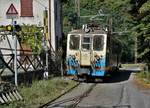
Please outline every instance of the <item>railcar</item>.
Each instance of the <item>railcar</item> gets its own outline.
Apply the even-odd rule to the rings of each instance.
[[[67,37],[67,48],[66,59],[67,71],[67,75],[80,76],[86,76],[99,77],[103,77],[109,74],[117,69],[117,57],[115,53],[113,53],[112,48],[113,48],[110,43],[110,36],[108,35],[108,31],[100,28],[96,28],[88,27],[87,25],[82,27],[84,28],[80,30],[74,30],[69,33]]]

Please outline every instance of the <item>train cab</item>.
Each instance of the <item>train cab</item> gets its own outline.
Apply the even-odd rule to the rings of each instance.
[[[90,30],[85,30],[81,29],[83,30],[75,30],[70,32],[67,37],[67,54],[66,58],[67,72],[68,75],[82,75],[84,74],[92,76],[104,76],[106,72],[105,73],[106,61],[106,55],[107,39],[107,35],[106,31],[101,29],[97,30],[89,29]]]

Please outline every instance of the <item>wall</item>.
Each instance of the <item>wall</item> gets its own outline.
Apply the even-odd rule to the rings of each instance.
[[[57,37],[56,39],[57,36],[59,40],[61,37],[61,30],[60,7],[60,0],[50,0],[51,2],[51,29],[49,29],[49,30],[51,34],[52,35],[48,35],[51,36],[51,43],[54,50],[56,50],[56,49],[58,45],[57,40],[56,42]],[[14,20],[17,21],[17,24],[24,24],[22,23],[27,24],[32,25],[32,24],[40,26],[43,26],[43,12],[45,9],[45,8],[49,9],[49,0],[33,0],[33,16],[35,17],[18,17],[19,18]],[[12,2],[19,14],[19,16],[20,16],[20,11],[21,13],[20,8],[21,10],[20,1],[21,0],[0,0],[0,25],[6,25],[11,24],[11,19],[7,19],[6,17],[6,13],[8,9]],[[56,18],[57,16],[57,20]]]
[[[43,24],[43,9],[44,11],[46,6],[48,9],[48,0],[33,0],[33,16],[35,17],[18,17],[19,18],[14,20],[16,20],[18,24],[30,24],[30,25],[34,24],[42,26]],[[11,4],[12,2],[15,7],[19,14],[19,16],[20,16],[20,11],[21,13],[20,8],[21,10],[20,1],[21,0],[1,0],[0,3],[0,25],[6,25],[11,24],[11,19],[7,19],[6,17],[6,13],[8,9]],[[42,5],[40,3],[41,1]],[[40,2],[37,2],[38,1]]]
[[[0,39],[1,37],[0,44],[1,52],[3,55],[8,54],[15,54],[14,50],[10,50],[12,49],[15,49],[14,44],[15,40],[14,42],[14,37],[12,35],[4,34],[0,34]],[[3,56],[5,61],[8,62],[10,60],[10,56]],[[20,46],[18,40],[17,43],[17,49],[20,49]],[[20,51],[17,51],[17,54],[20,54]],[[5,49],[10,49],[8,50],[3,50]]]

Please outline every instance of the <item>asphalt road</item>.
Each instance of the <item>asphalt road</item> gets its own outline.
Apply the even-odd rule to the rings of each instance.
[[[76,108],[150,108],[150,90],[138,89],[136,85],[133,82],[133,78],[135,73],[132,72],[127,70],[122,70],[116,75],[115,75],[103,83],[97,83],[89,93],[88,95],[81,99],[79,103],[77,104]],[[51,104],[48,108],[71,108],[71,104],[75,103],[74,102],[72,98],[80,95],[86,91],[92,84],[93,83],[83,83],[81,84],[71,92],[63,96]]]

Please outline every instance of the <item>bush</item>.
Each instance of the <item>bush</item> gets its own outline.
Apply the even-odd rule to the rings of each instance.
[[[138,77],[143,79],[147,81],[146,82],[150,83],[150,72],[143,71],[137,74]]]

